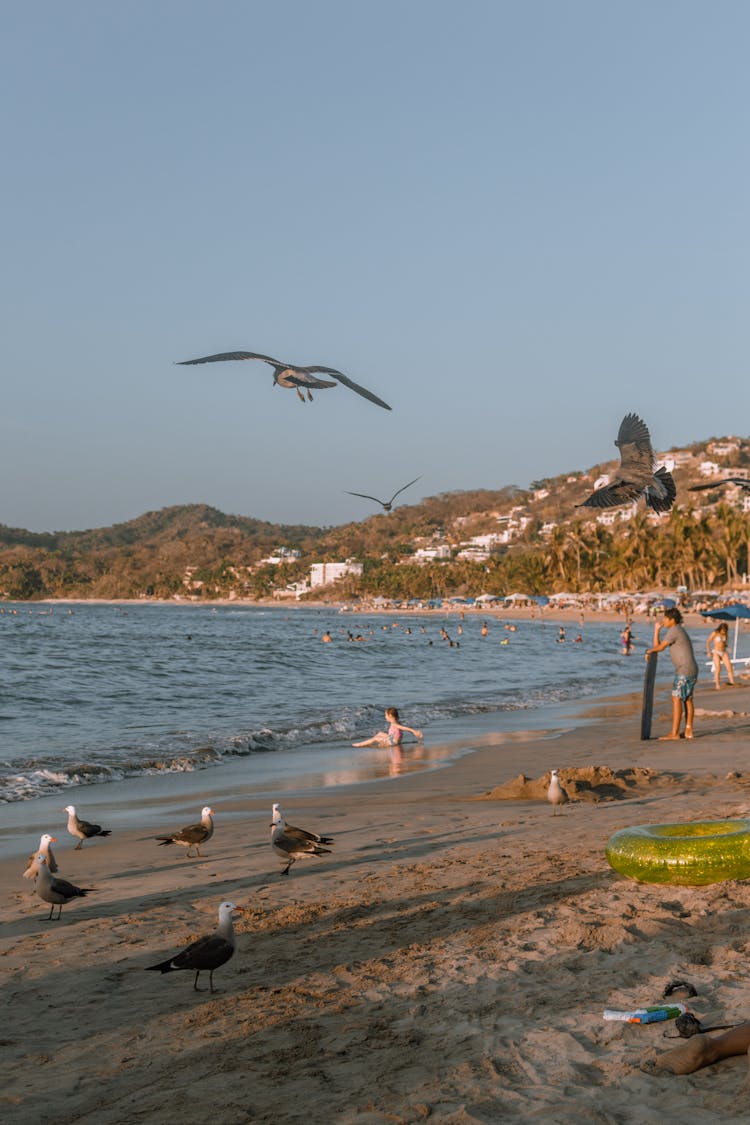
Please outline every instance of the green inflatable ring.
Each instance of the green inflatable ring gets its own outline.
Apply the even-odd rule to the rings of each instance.
[[[605,850],[607,861],[615,871],[637,881],[692,886],[711,884],[727,880],[750,879],[750,819],[735,819],[684,824],[642,825],[623,829],[613,834],[608,841]]]

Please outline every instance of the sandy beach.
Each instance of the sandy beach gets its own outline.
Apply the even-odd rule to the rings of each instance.
[[[637,884],[612,872],[603,849],[610,834],[629,825],[750,816],[750,684],[715,692],[705,676],[696,695],[696,738],[691,742],[638,741],[639,700],[634,694],[586,704],[575,728],[481,737],[472,753],[441,769],[360,785],[301,791],[283,800],[290,821],[335,837],[333,854],[297,864],[285,879],[269,846],[270,803],[238,791],[216,803],[216,833],[196,861],[154,843],[155,832],[187,823],[221,779],[208,771],[200,798],[176,800],[167,823],[157,821],[131,786],[108,786],[96,805],[97,820],[111,816],[112,837],[88,842],[77,852],[59,816],[56,853],[62,876],[96,891],[63,909],[61,922],[47,922],[48,908],[20,875],[36,839],[19,824],[17,854],[0,860],[2,947],[7,1011],[3,1044],[3,1117],[12,1122],[114,1125],[127,1122],[295,1122],[355,1125],[432,1121],[447,1125],[505,1122],[745,1121],[749,1096],[747,1059],[734,1058],[690,1076],[652,1076],[639,1068],[649,1052],[666,1050],[665,1023],[642,1026],[603,1022],[602,1011],[658,1003],[669,980],[688,979],[698,990],[690,1009],[711,1023],[734,1024],[750,1018],[748,883],[728,882],[698,888]],[[235,958],[216,972],[217,993],[195,992],[189,972],[162,976],[142,971],[215,927],[217,906],[225,898],[242,905]],[[554,766],[566,772],[594,766],[625,772],[617,784],[583,793],[553,816],[545,799],[514,799],[520,774],[534,781]],[[670,699],[667,684],[658,687],[654,734],[667,732]]]

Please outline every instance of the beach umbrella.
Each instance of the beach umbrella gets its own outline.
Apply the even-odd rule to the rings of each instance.
[[[665,597],[653,603],[653,608],[675,608],[676,604],[677,604],[675,600],[667,597]]]
[[[701,611],[702,616],[710,618],[729,622],[734,621],[735,625],[732,660],[736,662],[737,656],[737,645],[740,619],[745,619],[750,618],[750,608],[742,603],[737,603],[718,609]]]

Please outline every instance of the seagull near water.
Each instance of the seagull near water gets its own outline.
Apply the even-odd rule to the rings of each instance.
[[[302,366],[292,365],[263,354],[246,351],[234,351],[207,356],[187,361],[179,361],[179,365],[192,365],[215,362],[247,360],[259,360],[272,366],[274,384],[287,388],[295,389],[300,400],[304,402],[306,393],[308,401],[313,401],[312,389],[323,389],[335,387],[339,382],[375,404],[387,410],[392,409],[386,402],[336,369],[324,366]],[[329,374],[333,380],[318,379],[318,374]]]
[[[36,880],[39,872],[38,859],[38,854],[43,854],[46,859],[48,870],[53,873],[58,872],[58,865],[56,861],[51,847],[51,843],[57,843],[56,838],[47,833],[41,834],[39,845],[36,851],[28,859],[28,863],[27,867],[23,873],[24,878]]]
[[[556,815],[558,806],[567,803],[569,799],[567,794],[560,784],[558,770],[553,768],[550,772],[550,782],[547,791],[547,798],[553,807],[553,815]]]
[[[176,844],[187,848],[186,857],[190,857],[190,849],[195,847],[197,856],[201,858],[200,844],[208,841],[213,834],[214,829],[213,820],[213,811],[209,806],[205,806],[201,813],[201,822],[186,826],[171,835],[162,835],[155,837],[160,846]]]
[[[230,960],[235,951],[235,939],[232,917],[235,912],[244,913],[243,908],[231,902],[222,902],[218,910],[218,927],[214,933],[201,937],[191,943],[176,955],[154,965],[146,967],[147,971],[158,971],[163,974],[178,970],[195,971],[194,988],[198,992],[198,979],[201,971],[208,971],[210,992],[214,993],[213,982],[213,971]]]
[[[389,500],[385,501],[379,499],[371,495],[345,490],[347,494],[372,500],[376,503],[382,506],[385,512],[391,512],[393,503],[397,496],[419,480],[420,480],[422,475],[409,482],[394,493]]]
[[[63,809],[68,815],[67,829],[70,834],[78,838],[79,842],[74,850],[81,850],[84,839],[88,839],[97,836],[107,837],[111,834],[111,830],[104,830],[101,826],[81,819],[77,816],[75,806],[69,805]]]
[[[38,875],[36,887],[37,893],[42,900],[52,905],[47,920],[60,920],[62,907],[78,897],[84,897],[95,888],[81,888],[64,879],[52,875],[49,870],[46,856],[40,852],[36,858],[38,869]],[[58,905],[58,912],[57,919],[53,919],[54,906]]]
[[[657,512],[670,511],[676,497],[676,487],[671,475],[663,466],[654,472],[655,458],[648,428],[638,415],[631,413],[625,416],[620,426],[615,444],[620,452],[621,464],[612,482],[596,490],[584,501],[575,507],[586,506],[600,508],[622,506],[633,502],[643,495],[648,507]]]
[[[287,864],[280,874],[287,875],[293,863],[299,859],[330,854],[330,848],[322,845],[334,843],[332,838],[320,836],[292,826],[287,827],[286,822],[278,806],[274,804],[271,828],[271,848]]]

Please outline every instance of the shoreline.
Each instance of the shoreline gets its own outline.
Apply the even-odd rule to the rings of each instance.
[[[27,855],[43,831],[60,832],[60,811],[64,803],[74,803],[89,820],[132,828],[132,812],[139,808],[144,822],[159,830],[161,821],[172,816],[186,824],[204,804],[233,802],[238,791],[251,800],[262,797],[269,804],[281,795],[302,798],[306,793],[343,790],[348,793],[379,783],[402,784],[407,774],[419,777],[467,759],[487,744],[500,748],[517,740],[548,739],[594,722],[600,709],[616,709],[622,699],[637,710],[640,706],[640,692],[621,687],[612,692],[523,707],[471,712],[435,720],[430,726],[423,744],[407,740],[403,761],[396,764],[386,749],[354,750],[348,740],[305,745],[264,752],[222,756],[194,769],[145,771],[84,784],[65,785],[32,797],[3,802],[0,829],[0,857]],[[697,696],[710,708],[733,706],[736,690],[725,686],[720,693],[708,688],[708,676],[702,676]],[[666,664],[660,671],[656,689],[666,696],[671,677]],[[736,671],[738,685],[750,685],[750,672]],[[637,651],[631,659],[638,668],[642,664]],[[19,838],[19,831],[27,834],[24,843]]]
[[[492,619],[523,621],[543,621],[563,624],[593,621],[611,624],[625,624],[626,613],[608,608],[582,607],[528,607],[516,606],[500,607],[496,605],[474,606],[444,605],[440,607],[421,606],[392,608],[369,604],[358,607],[346,601],[304,601],[276,599],[254,600],[237,598],[194,601],[169,599],[88,599],[65,598],[20,602],[0,601],[0,612],[8,605],[23,606],[31,613],[36,606],[57,606],[71,608],[75,606],[145,607],[149,606],[202,609],[229,609],[233,608],[267,610],[272,609],[287,612],[311,610],[336,616],[380,616],[407,617],[421,615],[440,618],[486,617]],[[713,630],[715,622],[704,619],[697,610],[682,610],[686,627]],[[657,618],[646,613],[633,613],[629,617],[633,624],[653,626]],[[750,625],[740,621],[740,632],[750,632]]]
[[[264,806],[284,797],[304,799],[306,795],[343,792],[348,796],[376,784],[401,785],[408,776],[421,777],[465,760],[486,745],[498,748],[518,740],[554,738],[561,732],[593,721],[580,713],[582,700],[569,700],[562,703],[549,703],[537,708],[462,715],[436,723],[437,734],[421,743],[408,739],[404,744],[402,761],[395,764],[388,749],[354,750],[350,745],[303,748],[223,758],[214,765],[194,770],[145,773],[83,785],[68,786],[53,792],[4,804],[0,834],[0,859],[27,855],[42,832],[64,833],[60,811],[64,802],[74,804],[95,822],[134,830],[137,822],[159,831],[171,817],[186,823],[204,803],[227,809],[235,819],[242,800]],[[616,694],[600,698],[613,704],[624,696]],[[594,706],[600,697],[592,696],[583,702]],[[22,830],[26,835],[22,842],[18,835]]]
[[[234,794],[200,860],[157,847],[150,832],[128,824],[75,852],[62,824],[56,853],[62,876],[95,891],[63,909],[62,921],[51,923],[15,859],[0,859],[2,950],[14,1027],[3,1043],[7,1075],[2,1100],[8,1122],[87,1125],[162,1124],[166,1118],[196,1125],[209,1114],[226,1125],[303,1120],[311,1125],[371,1125],[428,1120],[443,1125],[485,1125],[497,1121],[637,1121],[645,1118],[744,1121],[748,1064],[737,1057],[688,1079],[645,1075],[638,1067],[648,1051],[665,1051],[661,1024],[642,1027],[604,1022],[601,1011],[657,1003],[670,979],[689,979],[699,991],[690,1008],[707,1022],[737,1023],[750,1012],[747,924],[749,883],[685,887],[638,884],[612,873],[602,853],[609,834],[626,825],[750,816],[750,774],[743,771],[750,725],[750,687],[702,691],[696,701],[696,738],[691,744],[638,741],[639,693],[578,701],[578,724],[548,737],[522,730],[498,746],[491,739],[442,768],[360,785],[299,792],[281,803],[290,821],[335,837],[331,854],[296,864],[285,878],[269,847],[267,798]],[[652,771],[618,799],[571,802],[553,818],[546,800],[493,800],[492,789],[520,774],[539,778],[549,769],[593,766]],[[141,971],[215,926],[217,903],[226,897],[246,907],[237,924],[237,954],[216,973],[216,994],[193,991],[191,973],[160,975]],[[655,704],[655,734],[667,729],[670,685],[659,684]]]

